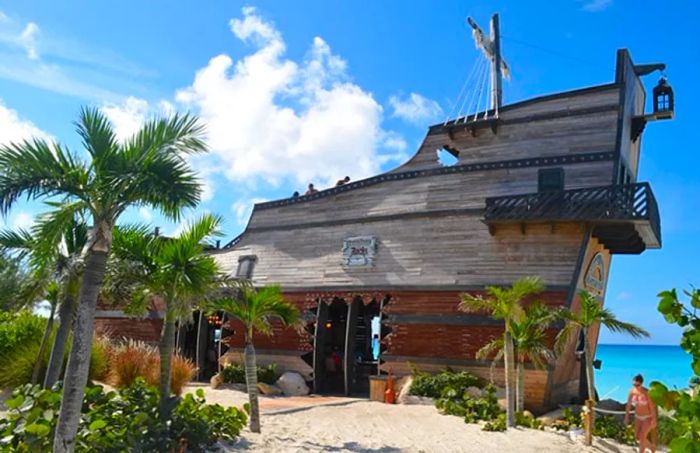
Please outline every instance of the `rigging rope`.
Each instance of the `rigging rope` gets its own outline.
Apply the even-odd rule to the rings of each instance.
[[[470,110],[473,99],[476,93],[476,89],[472,89],[472,90],[469,94],[465,95],[464,101],[460,108],[459,113],[455,122],[456,122],[463,117],[463,113],[465,116],[465,121]],[[480,78],[482,73],[484,69],[484,60],[479,58],[476,65],[477,67],[475,74],[474,82],[477,83]],[[464,111],[465,106],[467,107],[467,112]]]
[[[445,120],[444,124],[445,126],[457,111],[456,107],[459,105],[463,95],[466,97],[465,91],[469,83],[473,77],[476,71],[477,66],[479,61],[472,65],[469,73],[463,84],[458,96],[455,100],[450,111]]]

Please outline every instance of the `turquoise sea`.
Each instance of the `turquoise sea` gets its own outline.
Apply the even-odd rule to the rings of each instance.
[[[670,388],[686,388],[692,374],[691,365],[691,356],[678,346],[654,345],[624,345],[598,344],[596,359],[602,360],[602,368],[595,372],[596,386],[600,399],[610,398],[620,401],[625,401],[631,386],[631,381],[633,376],[640,373],[644,376],[644,386],[655,380],[661,381]]]

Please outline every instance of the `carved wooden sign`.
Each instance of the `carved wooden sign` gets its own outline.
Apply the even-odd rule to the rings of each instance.
[[[373,265],[375,260],[377,244],[376,238],[371,236],[358,236],[356,237],[348,238],[344,240],[342,252],[344,265],[348,267],[369,267]]]
[[[590,292],[595,295],[602,296],[605,289],[605,263],[603,255],[601,253],[597,253],[592,259],[584,276],[584,287]]]

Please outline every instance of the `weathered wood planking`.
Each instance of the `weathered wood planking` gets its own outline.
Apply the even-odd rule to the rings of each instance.
[[[391,221],[312,228],[296,230],[249,232],[236,247],[214,255],[224,271],[235,274],[239,257],[252,254],[258,257],[252,281],[257,285],[276,283],[288,290],[301,287],[339,287],[346,286],[369,287],[419,286],[425,285],[467,286],[497,284],[507,284],[526,275],[539,275],[547,285],[566,285],[570,283],[583,232],[577,224],[547,225],[528,225],[524,235],[519,225],[503,225],[493,237],[478,216],[451,216],[436,218],[406,219],[398,225]],[[375,265],[371,268],[348,268],[343,265],[341,249],[345,238],[360,235],[374,235],[379,241]]]
[[[605,85],[601,90],[573,92],[569,97],[564,93],[558,98],[539,102],[531,101],[521,106],[515,105],[500,111],[497,133],[494,134],[490,128],[477,129],[475,135],[465,127],[455,126],[451,133],[431,134],[427,136],[416,155],[405,164],[393,171],[397,172],[413,169],[433,168],[440,165],[436,159],[436,151],[446,145],[459,150],[459,164],[494,160],[549,156],[570,153],[582,153],[600,151],[611,151],[615,149],[619,99],[620,95],[619,87],[612,85]],[[552,119],[541,119],[533,121],[516,121],[543,114],[553,115]],[[610,107],[605,111],[584,113],[592,107],[600,108],[602,106]]]
[[[255,209],[247,228],[252,229],[263,227],[306,224],[310,222],[336,221],[346,219],[350,221],[373,216],[402,214],[444,209],[482,208],[487,197],[537,192],[538,166],[528,168],[479,171],[465,173],[447,174],[386,182],[311,201],[274,208]],[[564,167],[566,189],[601,186],[609,184],[613,169],[613,160],[566,165],[548,165]]]

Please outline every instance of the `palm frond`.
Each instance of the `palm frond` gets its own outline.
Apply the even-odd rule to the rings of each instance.
[[[82,140],[83,145],[92,158],[93,165],[98,168],[102,166],[109,161],[110,156],[118,149],[118,144],[113,127],[106,115],[100,109],[92,107],[83,107],[80,112],[79,119],[75,124],[78,133]]]
[[[76,197],[84,197],[89,180],[89,172],[82,162],[60,146],[54,143],[50,144],[42,140],[36,139],[0,146],[0,213],[6,214],[18,199],[24,194],[29,200],[45,197],[70,195]]]

